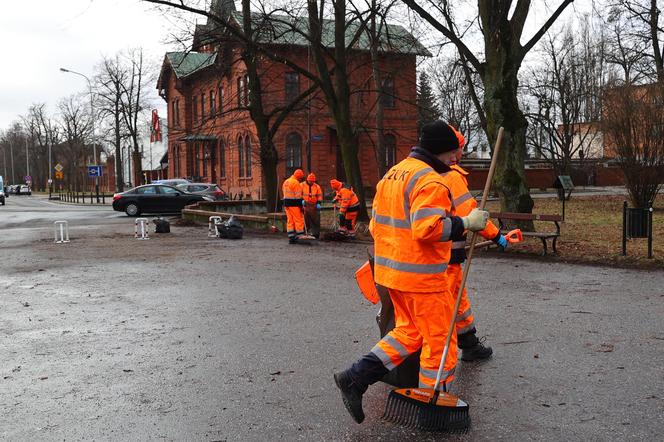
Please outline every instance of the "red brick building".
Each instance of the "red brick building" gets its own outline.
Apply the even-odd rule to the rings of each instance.
[[[192,51],[166,53],[157,87],[168,106],[168,178],[186,177],[218,184],[232,195],[248,198],[262,198],[263,187],[255,126],[249,115],[248,84],[245,67],[240,58],[241,47],[235,43],[219,44],[209,37],[212,25],[197,25]],[[385,159],[391,164],[405,157],[417,140],[416,127],[416,56],[429,54],[403,27],[390,25],[381,46],[390,48],[380,54],[380,69],[384,80],[382,90],[379,94],[373,85],[371,63],[366,39],[360,38],[357,49],[349,58],[348,67],[351,85],[352,118],[358,135],[363,182],[372,188],[379,181],[376,153],[377,136],[375,111],[378,98],[385,104],[384,123],[387,150]],[[279,128],[274,139],[279,155],[278,175],[281,182],[297,167],[316,173],[325,190],[329,191],[329,179],[334,178],[345,179],[336,136],[335,124],[328,111],[321,92],[317,92],[301,106],[289,114]],[[285,105],[311,86],[310,80],[283,64],[261,57],[259,66],[264,105],[268,111]],[[314,65],[306,41],[295,32],[274,33],[266,42],[272,50],[287,57],[308,70],[314,70]],[[212,12],[230,19],[240,26],[243,16],[234,10],[233,1],[212,1]],[[326,21],[323,28],[333,33],[333,22]]]

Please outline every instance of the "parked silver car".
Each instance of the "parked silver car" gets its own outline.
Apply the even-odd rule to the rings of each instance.
[[[210,183],[187,183],[185,184],[180,184],[175,187],[181,190],[190,193],[202,195],[210,197],[216,200],[224,200],[228,199],[227,193],[216,184]]]

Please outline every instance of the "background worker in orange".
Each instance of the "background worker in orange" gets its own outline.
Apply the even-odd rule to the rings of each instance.
[[[306,181],[301,184],[303,194],[303,198],[305,203],[304,210],[304,220],[308,230],[308,233],[318,239],[320,235],[320,215],[321,205],[323,198],[322,188],[316,183],[316,175],[312,172],[307,177]]]
[[[297,243],[297,237],[305,233],[303,210],[304,202],[301,183],[304,179],[304,172],[300,169],[296,169],[292,176],[285,180],[282,187],[284,209],[287,217],[287,231],[290,245]]]
[[[339,220],[340,230],[347,231],[351,234],[355,234],[355,227],[358,213],[360,208],[359,199],[349,185],[332,178],[330,182],[331,187],[336,191],[335,201],[338,201],[339,205]]]
[[[461,360],[468,361],[489,358],[492,354],[492,348],[484,345],[476,336],[476,327],[466,289],[464,287],[456,321],[457,341],[458,347],[461,351]],[[451,126],[458,140],[459,147],[452,159],[451,171],[444,175],[444,182],[451,191],[452,199],[452,215],[465,216],[477,207],[477,200],[469,193],[467,178],[468,172],[461,168],[458,164],[462,156],[465,139],[463,135]],[[452,294],[456,299],[463,276],[462,265],[466,258],[465,248],[466,244],[465,234],[462,240],[453,242],[450,261],[446,272]],[[507,248],[508,241],[491,221],[487,221],[485,228],[478,232],[482,237],[495,242],[503,249]]]
[[[375,283],[387,287],[394,307],[395,328],[380,340],[372,349],[349,368],[334,375],[336,384],[341,391],[344,404],[351,415],[358,423],[363,421],[362,396],[369,386],[376,382],[421,347],[419,381],[422,386],[434,386],[454,306],[454,300],[449,288],[446,272],[451,253],[452,241],[462,240],[465,230],[478,231],[485,227],[489,213],[476,209],[464,218],[450,215],[452,204],[450,190],[445,186],[442,174],[450,172],[449,164],[459,146],[457,137],[446,123],[438,121],[423,125],[420,146],[414,148],[408,157],[390,169],[377,185],[370,230],[374,240],[374,267]],[[447,386],[453,380],[456,363],[456,339],[454,334],[451,339],[450,348],[441,380]]]

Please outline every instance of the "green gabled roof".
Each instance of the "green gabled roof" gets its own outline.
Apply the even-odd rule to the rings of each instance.
[[[216,53],[184,52],[169,52],[165,55],[167,59],[178,78],[184,78],[200,70],[213,65],[216,61],[217,55]]]
[[[296,17],[281,15],[267,15],[259,13],[252,13],[252,24],[258,31],[258,42],[285,45],[308,46],[309,42],[306,37],[309,28],[307,17]],[[411,34],[403,26],[387,24],[381,30],[379,50],[383,52],[397,53],[426,56],[431,56],[430,52]],[[334,20],[323,20],[322,39],[323,46],[333,47],[335,40]],[[353,47],[358,50],[370,50],[370,41],[366,31],[363,31]],[[356,21],[347,25],[345,35],[346,45],[354,38],[360,28],[360,24]],[[242,25],[243,15],[239,12],[233,12],[232,16],[238,24]]]

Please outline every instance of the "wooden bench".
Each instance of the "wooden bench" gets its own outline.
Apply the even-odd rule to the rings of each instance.
[[[547,240],[552,238],[552,249],[554,253],[558,253],[556,248],[557,240],[560,235],[560,224],[563,220],[562,216],[556,215],[544,215],[521,213],[510,213],[490,212],[490,217],[499,220],[499,227],[502,233],[507,233],[509,229],[506,228],[505,221],[542,221],[553,222],[556,228],[556,232],[530,232],[522,231],[522,235],[525,237],[531,237],[538,238],[542,241],[543,247],[543,255],[547,255]]]

